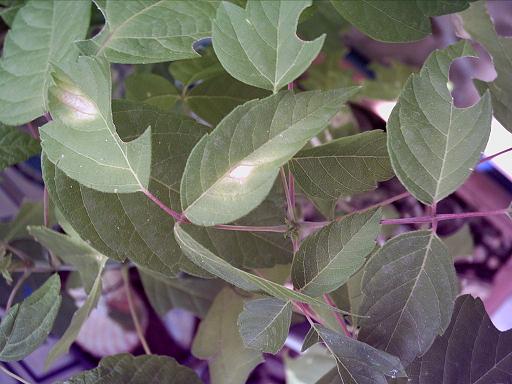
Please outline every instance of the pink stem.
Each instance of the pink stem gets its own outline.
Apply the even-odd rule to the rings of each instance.
[[[338,323],[347,337],[352,337],[352,336],[348,330],[345,322],[342,316],[337,312],[333,312],[334,315]],[[324,301],[331,306],[336,307],[336,305],[332,299],[328,294],[324,294],[323,297],[324,297]]]
[[[288,231],[288,227],[286,225],[270,226],[251,226],[229,225],[215,225],[214,228],[224,230],[238,231],[247,232],[266,232],[285,233]]]
[[[292,173],[290,172],[289,171],[288,178],[288,186],[290,199],[290,203],[293,211],[294,212],[296,202],[295,189],[294,177]]]
[[[487,216],[507,214],[508,212],[508,208],[493,211],[471,212],[460,213],[454,214],[439,214],[433,217],[431,216],[413,217],[409,218],[387,219],[381,220],[381,224],[386,225],[406,224],[421,223],[429,223],[433,220],[440,221],[456,219],[461,219],[473,217],[483,217]]]
[[[352,212],[352,213],[356,213],[361,212],[368,210],[385,206],[389,205],[393,203],[402,199],[410,196],[410,192],[405,192],[398,195],[391,197],[380,202],[364,208]],[[337,221],[341,220],[344,216],[341,216],[336,219]]]
[[[506,149],[490,156],[480,159],[479,164],[486,162],[493,159],[494,158],[505,153],[512,151],[512,147],[507,149]]]
[[[161,201],[149,191],[147,189],[143,189],[142,192],[152,201],[157,205],[164,211],[169,215],[173,217],[175,220],[179,222],[183,222],[184,218],[183,214],[175,211],[168,207]]]
[[[292,82],[288,84],[287,89],[289,90],[293,90],[294,88],[294,83],[292,80]]]
[[[436,216],[437,212],[437,204],[435,201],[431,206],[431,210],[430,215],[432,219],[432,225],[431,223],[432,228],[432,232],[435,234],[437,231],[438,220]]]

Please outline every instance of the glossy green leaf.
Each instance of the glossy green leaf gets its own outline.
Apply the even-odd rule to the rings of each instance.
[[[124,2],[113,0],[100,1],[96,2],[106,21],[105,27],[95,36],[89,40],[78,42],[78,46],[84,54],[104,57],[111,62],[129,64],[139,64],[163,62],[191,58],[199,56],[193,49],[193,45],[196,41],[211,35],[212,23],[218,4],[216,0],[177,1],[167,0],[148,0]]]
[[[359,319],[360,331],[359,336],[360,340],[399,357],[404,364],[410,363],[417,356],[426,352],[438,334],[442,334],[448,326],[458,288],[454,266],[442,241],[430,231],[413,231],[398,236],[388,241],[370,260],[366,266],[362,282],[363,298],[359,314],[367,316]]]
[[[122,260],[129,258],[139,265],[167,275],[175,275],[184,263],[192,267],[186,271],[193,272],[197,270],[181,253],[178,246],[169,232],[174,224],[174,219],[168,215],[142,193],[109,194],[90,189],[71,179],[46,159],[43,163],[43,176],[51,199],[67,220],[84,241],[88,241],[99,252],[111,258]],[[114,120],[121,136],[125,141],[137,136],[148,126],[152,126],[151,147],[152,166],[149,190],[169,207],[179,210],[179,201],[178,186],[185,163],[191,149],[205,132],[206,128],[187,118],[171,113],[164,113],[148,106],[125,102],[116,102],[114,106]]]
[[[41,149],[38,141],[27,134],[16,128],[4,126],[0,123],[0,170],[15,164],[22,162],[39,153]]]
[[[367,132],[334,140],[326,144],[311,148],[305,149],[296,154],[288,164],[302,190],[309,196],[325,200],[330,199],[336,200],[338,198],[372,190],[377,187],[377,182],[389,179],[394,175],[391,166],[386,146],[386,134],[379,130]]]
[[[185,254],[192,262],[214,275],[241,289],[251,292],[264,292],[269,295],[285,301],[292,300],[300,301],[309,304],[317,304],[336,310],[320,300],[289,289],[281,285],[239,269],[217,256],[196,240],[198,228],[191,226],[183,226],[176,224],[174,230],[175,237],[182,250]]]
[[[472,37],[483,45],[491,55],[495,69],[497,73],[497,77],[489,86],[492,102],[494,115],[499,122],[507,129],[512,132],[512,58],[511,54],[512,48],[512,41],[509,37],[499,36],[496,32],[492,21],[487,12],[485,2],[481,1],[473,3],[469,9],[461,13],[464,23],[464,29],[471,34]]]
[[[149,73],[142,73],[129,76],[125,81],[125,95],[128,100],[143,102],[155,106],[164,111],[171,111],[172,108],[180,98],[177,89],[168,80],[161,76]]]
[[[203,279],[187,276],[176,278],[170,278],[142,269],[138,269],[145,292],[151,304],[159,315],[164,316],[170,310],[176,308],[182,308],[190,311],[201,318],[205,317],[215,297],[225,285],[221,280],[215,279]]]
[[[244,384],[252,370],[263,361],[261,353],[245,347],[238,331],[237,322],[238,317],[243,308],[243,298],[230,288],[224,288],[216,298],[205,319],[201,322],[192,347],[192,352],[196,357],[209,360],[210,379],[212,384]]]
[[[149,355],[137,356],[135,357],[130,354],[118,354],[120,355],[109,356],[102,359],[97,368],[87,371],[79,373],[71,378],[59,383],[62,384],[169,384],[201,384],[201,380],[197,376],[193,370],[177,363],[175,359],[167,356]]]
[[[292,266],[292,280],[295,288],[308,295],[317,296],[333,291],[345,283],[364,263],[367,257],[375,247],[375,240],[379,233],[381,213],[380,209],[350,215],[341,220],[332,223],[305,239],[294,258]]]
[[[335,332],[320,325],[316,325],[315,328],[320,338],[324,343],[335,359],[337,368],[328,373],[329,380],[334,379],[333,383],[338,383],[341,378],[341,383],[352,384],[383,384],[387,383],[386,377],[392,378],[405,376],[405,371],[399,359],[396,357],[356,340]],[[320,383],[331,382],[321,378]]]
[[[48,158],[67,175],[83,185],[103,192],[126,193],[144,190],[148,187],[150,175],[151,157],[151,126],[140,127],[146,131],[137,138],[129,142],[125,142],[120,138],[113,121],[111,107],[111,76],[108,64],[104,61],[88,57],[80,57],[77,62],[55,69],[54,77],[55,85],[50,88],[50,110],[54,120],[40,128],[42,148]]]
[[[489,93],[484,94],[478,103],[468,108],[456,108],[447,86],[449,69],[452,61],[458,57],[470,55],[474,53],[469,42],[462,41],[443,50],[433,52],[423,66],[419,74],[413,74],[408,80],[390,117],[387,125],[388,135],[388,149],[393,169],[404,186],[419,200],[426,204],[431,204],[440,200],[452,193],[464,182],[479,159],[489,137],[492,113]]]
[[[286,380],[286,384],[314,384],[325,374],[335,367],[335,363],[327,350],[320,345],[314,345],[304,353],[293,359],[287,356],[284,357]]]
[[[445,333],[436,339],[434,343],[427,353],[413,362],[407,369],[410,384],[427,384],[431,383],[442,384],[483,384],[506,383],[512,380],[512,331],[500,332],[493,324],[487,313],[481,300],[470,295],[464,295],[457,298],[450,325]]]
[[[73,42],[84,37],[89,24],[91,4],[88,0],[81,1],[49,0],[31,0],[18,11],[4,42],[2,58],[0,62],[0,121],[7,124],[16,125],[28,122],[42,115],[48,109],[47,92],[50,81],[50,63],[62,63],[77,58],[78,52]]]
[[[287,338],[291,322],[292,310],[292,302],[271,298],[264,298],[247,301],[238,319],[238,325],[245,346],[249,348],[264,352],[275,354],[279,352],[283,346]]]
[[[55,274],[46,281],[42,286],[26,299],[15,305],[4,315],[0,324],[0,361],[15,361],[20,360],[31,353],[45,341],[52,328],[60,306],[61,300],[60,289],[61,285],[59,276]]]
[[[213,46],[221,64],[231,75],[244,83],[276,92],[302,74],[318,54],[324,42],[325,34],[312,41],[305,42],[299,39],[296,34],[296,28],[299,16],[303,10],[311,4],[311,0],[280,1],[269,1],[253,0],[248,2],[245,10],[233,4],[224,1],[218,8],[213,28]]]
[[[189,158],[183,175],[181,187],[181,199],[184,212],[189,220],[196,224],[209,226],[233,221],[245,215],[261,203],[270,190],[279,171],[279,167],[286,163],[312,137],[322,130],[329,119],[351,95],[357,92],[357,87],[339,90],[323,92],[306,92],[295,94],[289,91],[279,93],[264,99],[251,101],[237,108],[224,118],[212,133],[203,137],[194,148]]]
[[[343,17],[364,33],[376,40],[391,42],[402,42],[419,40],[431,34],[431,24],[430,17],[453,13],[463,10],[469,6],[469,0],[422,0],[414,1],[392,0],[366,0],[362,1],[346,0],[331,0],[332,4]]]

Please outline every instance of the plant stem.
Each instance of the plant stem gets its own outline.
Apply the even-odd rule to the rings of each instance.
[[[124,266],[122,270],[122,275],[125,285],[126,293],[130,312],[133,322],[135,326],[136,332],[146,354],[150,355],[151,351],[147,342],[144,336],[144,333],[136,313],[131,291],[131,286],[129,278],[129,270],[128,266]]]
[[[43,214],[44,226],[47,227],[48,227],[49,223],[49,203],[48,192],[46,187],[45,185],[43,192]]]
[[[280,169],[280,174],[285,195],[287,203],[287,218],[290,223],[296,223],[295,208],[295,196],[294,179],[292,174],[290,173],[287,182],[286,173],[283,166]],[[296,253],[299,248],[298,240],[292,233],[291,239],[293,248],[293,252]]]
[[[4,372],[5,374],[18,381],[24,384],[33,384],[28,381],[22,378],[14,373],[10,371],[2,364],[0,364],[0,370]]]
[[[12,304],[17,293],[25,281],[30,275],[31,274],[31,270],[26,268],[23,274],[18,280],[12,290],[8,298],[5,309],[6,312],[11,308]]]
[[[426,216],[406,218],[390,219],[385,219],[381,220],[381,224],[386,225],[406,224],[423,223],[429,223],[433,221],[431,220],[440,221],[458,219],[462,219],[474,217],[481,217],[497,215],[507,214],[508,208],[497,210],[492,211],[470,212],[451,214],[438,214],[434,216]]]
[[[347,337],[352,337],[351,333],[348,331],[347,326],[344,319],[343,318],[338,312],[333,311],[334,317],[335,315],[336,320]],[[332,299],[328,294],[324,294],[323,296],[326,303],[331,306],[336,307],[336,305]]]
[[[30,265],[31,261],[30,262],[30,257],[24,252],[14,247],[7,243],[4,243],[0,242],[0,243],[4,248],[12,253],[22,260],[26,265]]]
[[[268,226],[252,226],[230,225],[215,225],[214,228],[224,230],[238,231],[247,232],[266,232],[285,233],[288,231],[288,227],[286,225]]]
[[[437,220],[437,204],[435,201],[431,206],[431,217],[432,219],[431,224],[432,231],[435,235],[437,231],[438,218]]]
[[[497,153],[487,157],[480,159],[481,160],[477,163],[480,164],[486,162],[493,159],[494,158],[505,153],[512,151],[512,147],[511,147]]]
[[[179,213],[168,207],[147,189],[143,189],[142,192],[152,201],[157,205],[164,211],[169,215],[173,217],[176,221],[181,222],[183,221],[184,217],[182,213]]]

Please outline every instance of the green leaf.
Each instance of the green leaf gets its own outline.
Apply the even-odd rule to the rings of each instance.
[[[340,379],[342,383],[351,384],[363,384],[386,383],[386,377],[392,378],[405,376],[405,371],[399,359],[398,358],[359,341],[340,334],[333,331],[320,325],[315,325],[316,331],[329,350],[336,361],[337,369],[327,374],[328,378],[339,376],[335,383]],[[318,382],[323,383],[325,379],[322,379]]]
[[[362,1],[344,0],[331,0],[332,4],[341,15],[361,31],[374,39],[389,42],[403,42],[419,40],[431,34],[431,26],[430,17],[453,13],[467,9],[470,0],[427,0],[414,1],[392,0],[366,0]]]
[[[113,121],[111,107],[111,78],[109,66],[105,61],[87,57],[80,57],[77,62],[55,69],[54,78],[55,86],[50,87],[50,110],[54,120],[40,128],[43,151],[53,163],[69,176],[85,186],[104,192],[125,193],[146,190],[149,184],[151,160],[151,126],[141,127],[143,129],[148,128],[141,136],[129,142],[125,142],[120,138]]]
[[[271,298],[265,298],[247,301],[238,319],[238,325],[245,346],[249,348],[264,352],[275,354],[279,352],[283,346],[287,338],[291,322],[292,310],[292,302]]]
[[[311,0],[279,1],[269,1],[253,0],[248,2],[245,10],[233,4],[224,2],[219,6],[213,27],[213,47],[222,65],[232,76],[245,83],[261,88],[271,90],[275,93],[285,85],[293,81],[305,71],[319,52],[325,39],[325,34],[312,41],[305,42],[299,39],[296,34],[297,22],[302,11],[311,4]]]
[[[17,125],[28,122],[42,115],[47,109],[47,91],[50,80],[50,63],[62,63],[77,57],[78,51],[72,42],[85,36],[89,24],[91,4],[88,0],[78,2],[74,1],[52,0],[31,0],[18,11],[4,42],[2,59],[0,63],[0,121],[6,124]]]
[[[101,274],[107,259],[105,256],[99,254],[100,258],[97,262],[98,272],[95,278],[94,282],[84,303],[74,314],[68,327],[57,343],[53,346],[48,355],[45,362],[45,366],[48,367],[56,361],[60,357],[68,352],[70,347],[77,337],[83,324],[84,324],[92,310],[95,308],[101,296],[102,290],[102,278]]]
[[[280,93],[261,100],[253,100],[237,108],[224,118],[212,133],[203,137],[197,144],[190,155],[183,175],[181,187],[181,199],[184,212],[189,220],[196,224],[209,226],[230,222],[243,216],[259,205],[270,190],[279,171],[279,167],[283,165],[312,137],[322,130],[331,116],[336,113],[343,102],[356,92],[357,87],[339,90],[323,92],[306,92],[295,94],[289,91]]]
[[[387,125],[388,133],[388,149],[393,169],[402,183],[417,199],[426,204],[431,204],[440,200],[452,193],[464,182],[479,159],[489,137],[492,113],[489,93],[484,94],[478,103],[468,108],[456,108],[447,86],[449,68],[452,61],[458,57],[470,55],[474,53],[469,42],[462,41],[443,50],[433,52],[423,66],[419,74],[413,74],[408,80],[390,117]]]
[[[292,300],[300,301],[309,304],[318,304],[339,312],[343,312],[326,304],[322,301],[284,287],[280,285],[237,268],[233,266],[214,254],[196,240],[198,228],[191,226],[182,227],[180,224],[176,224],[174,230],[175,237],[182,250],[185,254],[192,262],[214,275],[241,289],[251,292],[264,292],[269,295],[285,301]]]
[[[238,331],[237,322],[238,317],[243,308],[243,301],[242,297],[229,288],[224,288],[216,298],[205,319],[201,322],[192,347],[192,352],[196,357],[209,360],[210,379],[212,384],[241,384],[245,383],[251,371],[263,361],[261,353],[245,347]]]
[[[60,258],[66,263],[75,266],[80,275],[85,291],[89,293],[96,283],[97,277],[100,273],[105,257],[99,253],[89,245],[80,239],[74,238],[70,236],[58,233],[48,228],[40,226],[29,226],[28,229],[30,234],[41,244],[55,255]]]
[[[115,0],[97,1],[98,7],[103,14],[106,21],[105,27],[92,39],[76,43],[85,55],[105,57],[110,62],[129,64],[142,64],[162,62],[198,57],[193,48],[194,42],[211,35],[212,23],[218,4],[217,0],[196,0],[192,2],[185,1],[150,0],[124,3]]]
[[[446,247],[451,258],[455,261],[462,258],[462,259],[473,254],[474,248],[474,242],[469,225],[467,223],[455,233],[449,236],[442,239]]]
[[[343,285],[364,263],[367,257],[375,247],[375,240],[379,233],[380,225],[381,209],[367,211],[359,214],[352,214],[345,217],[340,221],[335,221],[312,235],[307,237],[294,257],[291,274],[294,287],[307,295],[318,296],[333,291]]]
[[[308,69],[305,77],[299,79],[298,82],[307,90],[313,90],[317,89],[326,90],[347,87],[356,85],[353,79],[354,72],[350,69],[342,68],[341,63],[346,51],[338,46],[336,48],[320,54],[318,58]]]
[[[338,198],[372,190],[377,187],[377,182],[389,179],[394,175],[391,166],[386,146],[386,134],[379,130],[375,130],[334,140],[326,144],[300,151],[288,164],[302,190],[309,196],[325,200]]]
[[[125,81],[126,99],[134,101],[143,102],[155,106],[164,111],[170,111],[180,98],[177,90],[166,78],[150,73],[142,73],[129,76]]]
[[[122,260],[129,258],[139,265],[169,276],[175,275],[185,265],[187,272],[196,272],[197,268],[182,255],[173,237],[169,235],[169,230],[174,224],[174,219],[152,202],[142,192],[110,194],[90,189],[69,178],[46,159],[43,163],[43,176],[51,199],[67,220],[84,241],[88,241],[99,252],[111,258]],[[207,132],[206,127],[202,126],[190,119],[171,113],[164,113],[148,106],[125,102],[116,102],[114,106],[114,121],[123,140],[128,140],[139,135],[144,128],[151,125],[151,150],[152,166],[149,190],[170,208],[179,210],[180,206],[178,188],[185,163],[190,151],[203,134]]]
[[[507,129],[512,132],[512,80],[511,76],[512,70],[512,57],[510,53],[512,49],[512,39],[498,35],[486,9],[486,2],[474,2],[469,9],[461,13],[464,23],[464,29],[471,34],[473,38],[482,44],[491,55],[495,69],[497,73],[497,77],[493,82],[489,84],[494,114],[497,120]]]
[[[187,60],[174,61],[169,66],[169,71],[175,80],[177,80],[181,83],[184,90],[188,90],[189,87],[195,83],[201,80],[205,81],[218,76],[225,72],[211,48],[205,51],[201,57]]]
[[[319,345],[315,345],[307,350],[306,352],[293,359],[285,355],[284,357],[286,380],[286,384],[314,384],[325,374],[335,367],[334,361],[325,348]]]
[[[499,383],[509,382],[512,378],[512,373],[510,369],[512,362],[512,331],[500,332],[493,324],[487,313],[481,300],[470,295],[464,295],[457,298],[450,325],[442,336],[438,337],[428,352],[413,362],[407,369],[409,376],[409,382],[413,384],[428,383],[445,384],[458,383],[462,384]]]
[[[373,99],[386,100],[393,100],[397,99],[404,85],[408,78],[414,70],[412,66],[405,65],[397,61],[393,61],[390,65],[383,65],[375,63],[369,66],[369,69],[375,73],[375,79],[364,80],[362,89],[359,96]]]
[[[183,308],[188,310],[201,318],[205,317],[215,297],[225,285],[221,280],[215,279],[203,279],[187,276],[172,279],[143,269],[138,269],[145,292],[151,304],[158,314],[163,316],[170,310],[176,308]]]
[[[135,357],[130,354],[118,354],[120,355],[109,356],[102,359],[97,368],[87,371],[79,373],[71,378],[59,383],[64,384],[123,384],[127,383],[134,384],[201,384],[201,380],[197,376],[193,370],[177,363],[175,359],[167,356],[147,355],[139,356]]]
[[[26,3],[26,0],[1,0],[0,4],[3,8],[0,8],[0,15],[3,20],[7,26],[12,27],[12,24],[17,13]]]
[[[0,123],[0,171],[7,167],[24,161],[33,156],[38,154],[41,150],[39,142],[17,128],[4,126]]]
[[[390,240],[373,256],[365,267],[362,285],[364,295],[360,310],[362,315],[368,316],[359,319],[360,331],[359,336],[360,340],[399,357],[405,365],[413,361],[415,357],[426,352],[438,334],[442,334],[448,326],[458,288],[454,266],[442,241],[430,231],[415,231],[400,235]]]
[[[61,285],[59,276],[55,274],[46,281],[42,286],[26,299],[20,303],[15,305],[4,315],[0,324],[0,361],[15,361],[20,360],[32,352],[45,341],[51,330],[59,309],[61,301],[60,289]]]
[[[13,240],[28,236],[27,225],[43,225],[44,217],[43,208],[43,204],[31,202],[24,202],[20,208],[15,218],[10,223],[0,223],[0,240],[7,243]]]

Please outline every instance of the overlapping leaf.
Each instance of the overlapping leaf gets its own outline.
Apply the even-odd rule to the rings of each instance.
[[[62,384],[124,384],[128,383],[133,384],[201,384],[201,380],[197,376],[194,371],[187,367],[177,363],[175,359],[167,356],[149,355],[137,356],[135,357],[130,354],[118,354],[120,355],[109,356],[102,359],[97,368],[77,374],[71,378],[59,383]]]
[[[438,334],[442,334],[448,327],[457,291],[457,283],[454,266],[445,246],[437,236],[429,231],[415,231],[400,235],[390,240],[373,256],[365,267],[362,284],[363,298],[359,314],[368,316],[359,319],[360,331],[359,336],[360,340],[399,357],[404,364],[410,363],[417,356],[426,352]]]
[[[420,0],[405,1],[399,0],[365,0],[361,1],[343,0],[331,0],[331,2],[341,15],[361,31],[374,39],[389,42],[402,42],[419,40],[431,34],[431,26],[430,17],[453,13],[463,10],[469,6],[469,0],[454,0],[450,1],[440,0],[430,0],[426,1]]]
[[[470,174],[486,144],[489,136],[492,112],[489,94],[486,92],[478,103],[468,108],[456,108],[447,86],[449,69],[452,61],[459,57],[474,54],[469,42],[462,41],[443,50],[432,53],[423,66],[419,74],[413,74],[408,80],[390,117],[387,125],[388,133],[388,148],[393,169],[404,186],[419,200],[427,204],[439,201],[457,189]]]
[[[300,301],[309,304],[318,304],[336,311],[336,309],[326,304],[322,301],[284,287],[281,285],[239,269],[233,266],[213,253],[196,240],[197,234],[202,228],[191,226],[183,226],[176,224],[174,230],[175,237],[182,250],[189,259],[194,263],[210,273],[244,290],[251,292],[264,292],[269,295],[285,301],[292,300]]]
[[[125,95],[128,100],[143,102],[155,106],[164,111],[170,111],[172,108],[180,98],[180,96],[177,90],[168,80],[161,76],[149,73],[142,73],[129,76],[125,81]]]
[[[393,174],[386,146],[386,133],[376,130],[334,140],[326,144],[300,151],[288,164],[302,190],[310,196],[326,200],[334,200],[338,198],[372,190],[377,187],[377,182],[391,178]]]
[[[367,256],[371,253],[375,246],[375,240],[379,233],[381,210],[371,210],[358,214],[352,214],[339,221],[335,221],[307,238],[302,244],[293,261],[291,274],[294,287],[307,295],[318,296],[336,289],[345,283],[364,263]]]
[[[61,285],[59,276],[55,274],[47,280],[48,281],[26,299],[15,305],[3,316],[0,326],[0,361],[15,361],[23,358],[35,350],[40,344],[44,342],[51,330],[59,309],[61,301],[60,288]]]
[[[225,2],[219,6],[213,28],[213,46],[221,64],[231,75],[244,83],[276,92],[284,86],[294,80],[304,72],[319,52],[323,44],[325,34],[312,41],[305,42],[299,39],[296,34],[296,28],[299,16],[303,10],[311,4],[311,0],[280,1],[270,1],[254,0],[248,2],[245,10],[233,4]]]
[[[386,377],[392,378],[405,376],[405,371],[399,359],[396,357],[356,340],[340,334],[333,331],[320,325],[315,325],[315,329],[321,341],[323,341],[334,358],[336,362],[336,369],[333,369],[317,382],[320,383],[336,383],[340,382],[348,384],[383,384],[387,383]]]
[[[314,345],[296,358],[292,358],[287,356],[284,357],[286,380],[286,384],[316,384],[318,380],[333,368],[335,368],[335,363],[327,350],[322,345]]]
[[[40,152],[40,147],[39,142],[17,128],[4,126],[0,123],[0,171],[11,165],[24,161]]]
[[[113,121],[111,107],[111,78],[109,66],[105,61],[87,57],[80,57],[77,62],[55,69],[54,80],[56,84],[50,88],[50,110],[54,120],[40,128],[42,149],[48,158],[67,175],[83,185],[103,192],[126,193],[147,189],[149,183],[151,160],[151,130],[149,126],[138,128],[146,131],[137,138],[127,143],[121,140]]]
[[[31,0],[18,10],[12,24],[12,28],[7,35],[3,47],[3,55],[0,64],[0,120],[6,124],[17,125],[28,122],[42,115],[48,109],[47,92],[50,81],[50,63],[62,63],[77,58],[78,52],[73,42],[84,37],[89,24],[91,4],[89,0],[80,1],[48,0]]]
[[[238,319],[238,325],[245,346],[249,348],[264,352],[275,354],[282,348],[287,338],[291,322],[292,310],[292,302],[271,298],[264,298],[245,302],[244,309]]]
[[[450,325],[445,333],[437,339],[427,353],[413,362],[407,369],[411,384],[428,384],[432,383],[441,384],[481,384],[508,383],[512,378],[512,331],[501,332],[494,326],[486,312],[482,301],[469,295],[464,295],[457,298]]]
[[[28,236],[27,225],[43,225],[43,214],[44,216],[43,203],[24,202],[20,208],[15,218],[10,223],[0,223],[0,240],[7,243],[13,240]]]
[[[494,115],[499,122],[507,129],[512,132],[512,58],[512,39],[498,35],[486,10],[485,2],[479,2],[472,4],[470,8],[461,14],[464,21],[464,29],[471,34],[474,39],[483,44],[490,54],[497,73],[497,78],[488,86],[491,94]]]
[[[138,269],[145,292],[151,304],[158,314],[162,316],[166,314],[169,310],[176,308],[182,308],[190,311],[201,318],[205,317],[215,297],[225,285],[221,280],[215,279],[201,279],[193,277],[181,277],[172,279],[143,269]]]
[[[286,163],[309,139],[321,131],[329,119],[351,95],[356,92],[358,88],[348,88],[334,91],[293,93],[284,91],[264,99],[251,101],[237,108],[224,118],[212,133],[203,137],[194,148],[189,158],[183,175],[181,187],[181,199],[184,212],[189,220],[196,224],[209,226],[232,221],[242,217],[260,204],[270,190],[279,171],[279,167]]]
[[[94,55],[104,57],[111,62],[130,64],[154,63],[191,58],[199,56],[193,49],[193,45],[196,41],[211,35],[212,23],[219,2],[214,0],[175,1],[169,0],[147,0],[123,2],[112,0],[97,0],[96,3],[105,17],[106,23],[103,29],[90,40],[78,42],[79,49],[87,55]]]
[[[201,322],[192,347],[192,352],[196,357],[209,360],[210,379],[212,384],[244,384],[252,370],[263,361],[261,353],[257,351],[246,348],[238,331],[237,319],[243,308],[243,298],[229,288],[224,288],[216,298],[205,319]]]

